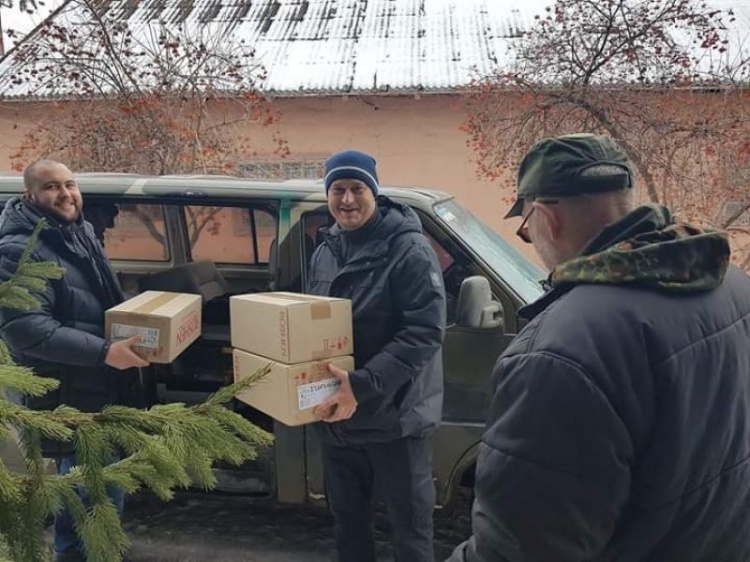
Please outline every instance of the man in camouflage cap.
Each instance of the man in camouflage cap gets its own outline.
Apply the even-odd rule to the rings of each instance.
[[[555,561],[689,562],[750,560],[750,278],[729,263],[729,246],[726,234],[675,223],[668,209],[654,204],[634,208],[632,167],[622,150],[609,137],[579,134],[541,140],[529,150],[519,168],[518,199],[507,216],[523,216],[517,235],[534,246],[550,273],[547,293],[519,312],[530,321],[499,359],[495,369],[495,392],[477,463],[472,537],[456,549],[450,562]]]

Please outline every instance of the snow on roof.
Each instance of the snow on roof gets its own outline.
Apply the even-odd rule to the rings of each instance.
[[[108,17],[126,20],[136,33],[148,33],[149,27],[159,22],[193,28],[203,25],[215,26],[254,48],[256,57],[267,73],[261,90],[276,95],[443,92],[462,89],[475,77],[502,66],[510,60],[509,44],[531,25],[535,17],[552,4],[551,0],[146,0],[94,0],[105,9]],[[0,63],[0,97],[61,97],[66,93],[55,89],[38,92],[30,91],[27,84],[13,84],[8,78],[16,64],[13,50]],[[739,26],[745,34],[750,28],[750,9],[748,0],[711,0],[711,4],[735,10]],[[82,12],[79,0],[69,0],[51,16],[57,21],[80,22]],[[33,41],[38,29],[24,41]]]
[[[110,17],[127,19],[132,29],[142,30],[158,20],[173,25],[197,26],[206,23],[217,24],[254,47],[257,59],[265,68],[267,76],[261,87],[264,91],[283,95],[436,91],[452,90],[463,87],[479,72],[485,72],[508,56],[508,40],[516,37],[549,2],[545,0],[528,0],[522,3],[511,0],[102,0]],[[6,98],[34,95],[23,86],[7,83],[7,71],[14,63],[12,50],[0,64],[0,90]],[[71,0],[50,17],[60,21],[73,22],[80,18],[80,5]],[[45,92],[45,96],[60,96],[64,92]],[[34,32],[25,40],[34,41]]]

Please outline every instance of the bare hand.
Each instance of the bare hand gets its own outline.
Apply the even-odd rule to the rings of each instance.
[[[116,369],[123,370],[135,367],[148,367],[150,363],[138,355],[132,350],[133,346],[138,344],[141,340],[140,336],[133,336],[126,339],[112,342],[105,359],[106,364]]]
[[[314,413],[317,419],[330,423],[341,421],[351,418],[355,412],[357,407],[357,401],[354,395],[349,379],[349,373],[329,363],[328,371],[340,381],[340,386],[338,391],[330,398],[317,406]]]

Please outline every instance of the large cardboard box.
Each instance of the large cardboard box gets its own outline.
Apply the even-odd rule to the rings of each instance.
[[[265,357],[234,349],[233,353],[235,382],[240,380],[271,364],[271,369],[264,379],[237,396],[238,399],[289,426],[298,426],[316,421],[314,414],[315,407],[337,391],[340,383],[329,372],[327,367],[329,363],[348,371],[354,370],[354,359],[350,356],[332,358],[325,360],[308,362],[290,365],[272,361]]]
[[[284,292],[275,292],[234,296],[230,298],[231,342],[233,347],[288,364],[300,363],[353,354],[351,300],[313,296]]]
[[[105,335],[107,339],[120,340],[136,335],[141,336],[141,343],[133,349],[148,361],[154,363],[170,363],[201,335],[201,312],[202,300],[200,295],[157,291],[147,291],[121,304],[106,311],[105,316]]]

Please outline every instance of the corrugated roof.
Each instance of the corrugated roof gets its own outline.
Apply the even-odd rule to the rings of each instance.
[[[104,7],[107,17],[127,20],[134,33],[145,34],[161,21],[170,26],[184,25],[190,30],[207,24],[252,46],[267,75],[260,88],[268,93],[283,95],[452,91],[464,87],[478,74],[484,74],[509,60],[509,42],[516,38],[553,0],[153,0],[94,0]],[[27,84],[13,84],[9,78],[17,64],[12,50],[0,63],[0,97],[63,96],[67,93],[57,88],[33,92]],[[742,31],[750,30],[750,11],[747,0],[710,0],[722,8],[735,8]],[[56,21],[74,25],[81,21],[83,12],[77,0],[70,0],[51,16]],[[38,29],[25,40],[33,42]]]
[[[209,23],[254,47],[257,59],[265,68],[267,76],[261,87],[265,92],[288,95],[323,93],[372,93],[452,90],[466,85],[477,72],[485,71],[507,56],[508,39],[519,36],[520,31],[547,2],[543,0],[530,0],[523,3],[511,0],[100,0],[109,17],[127,20],[136,33],[145,33],[150,24],[184,25],[190,28]],[[9,83],[7,76],[15,63],[12,50],[0,64],[0,91],[5,98],[31,95],[56,96],[65,95],[62,91],[32,92],[26,85]],[[51,16],[55,21],[75,24],[82,16],[81,6],[72,0]],[[25,40],[33,41],[38,29]]]

